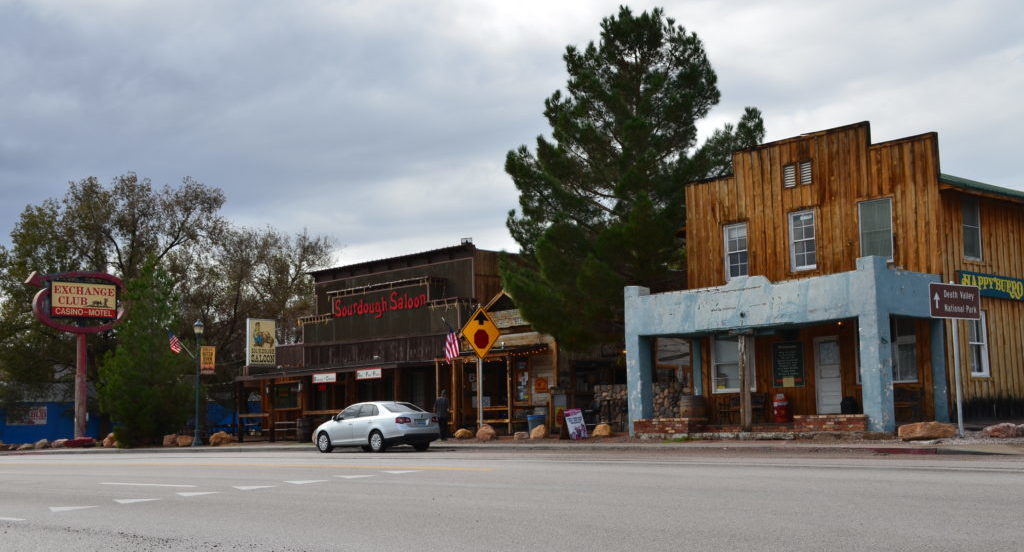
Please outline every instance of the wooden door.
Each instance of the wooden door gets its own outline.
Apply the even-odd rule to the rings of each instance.
[[[838,337],[834,336],[815,338],[814,345],[815,377],[817,401],[817,414],[833,414],[841,412],[842,389],[841,368]]]

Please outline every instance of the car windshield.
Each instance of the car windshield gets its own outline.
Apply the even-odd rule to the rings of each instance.
[[[409,412],[424,412],[424,410],[413,404],[404,402],[385,402],[379,404],[392,413]]]

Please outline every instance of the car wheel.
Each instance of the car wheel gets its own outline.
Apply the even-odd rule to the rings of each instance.
[[[379,431],[375,430],[369,435],[369,447],[372,452],[383,452],[386,448],[382,434]]]
[[[330,439],[326,432],[322,432],[318,434],[316,443],[318,450],[322,453],[327,453],[331,452],[334,448],[330,441]]]
[[[429,447],[430,443],[428,442],[426,443],[417,443],[413,444],[413,448],[417,451],[421,452],[426,451]]]

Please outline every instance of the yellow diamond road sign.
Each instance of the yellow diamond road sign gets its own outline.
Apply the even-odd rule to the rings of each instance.
[[[479,307],[462,329],[461,334],[470,344],[473,349],[480,358],[484,358],[495,343],[500,335],[500,331],[486,311]]]

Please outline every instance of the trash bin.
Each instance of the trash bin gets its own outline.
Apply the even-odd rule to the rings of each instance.
[[[528,415],[527,418],[528,425],[528,429],[531,433],[534,428],[546,424],[546,415],[540,414],[542,415]]]

